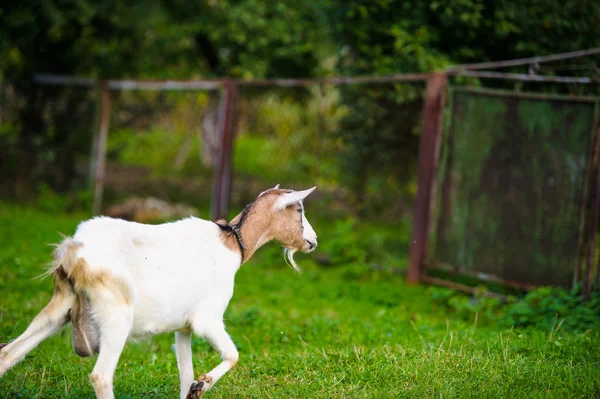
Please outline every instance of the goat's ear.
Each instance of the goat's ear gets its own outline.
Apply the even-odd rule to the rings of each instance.
[[[271,190],[275,189],[279,189],[279,184],[276,185],[276,186],[271,189],[268,189],[262,192],[257,196],[260,197]]]
[[[316,189],[316,185],[315,187],[306,190],[300,191],[295,191],[281,195],[275,204],[276,209],[284,209],[288,206],[303,200],[311,193]]]

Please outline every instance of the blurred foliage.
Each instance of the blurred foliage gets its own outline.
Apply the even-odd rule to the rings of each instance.
[[[509,302],[504,304],[498,299],[485,296],[485,289],[482,289],[480,294],[471,296],[445,288],[430,288],[431,298],[436,305],[453,312],[466,320],[473,320],[476,313],[479,322],[486,324],[494,324],[500,328],[523,327],[532,327],[549,331],[561,329],[572,331],[582,331],[600,328],[600,295],[599,291],[594,291],[589,301],[584,302],[580,284],[571,290],[546,287],[531,290],[521,298],[511,297]]]
[[[320,6],[316,4],[288,5],[282,2],[242,1],[157,1],[126,3],[111,1],[68,0],[26,4],[16,1],[3,2],[0,9],[0,79],[11,87],[9,102],[18,104],[17,111],[8,122],[17,127],[17,136],[12,147],[8,147],[10,137],[0,136],[0,144],[9,153],[0,160],[0,175],[5,183],[4,193],[20,197],[27,196],[38,181],[48,181],[53,187],[64,190],[69,186],[50,178],[44,165],[54,152],[64,149],[69,155],[53,163],[53,167],[69,181],[75,171],[75,154],[89,155],[90,133],[74,135],[68,119],[46,121],[43,116],[46,105],[66,99],[75,103],[82,102],[59,87],[43,88],[31,82],[34,73],[74,74],[107,78],[131,77],[184,78],[219,76],[261,77],[268,76],[310,76],[321,73],[319,61],[326,57],[320,53],[327,44],[324,23],[318,24]],[[71,135],[86,142],[87,146],[70,144]],[[93,121],[91,117],[71,119],[88,122],[86,127],[91,132]],[[51,141],[46,138],[52,129],[61,131]],[[69,106],[69,115],[76,115],[76,106]]]
[[[342,145],[333,134],[346,111],[346,107],[341,103],[339,90],[333,86],[314,86],[306,89],[276,89],[252,93],[243,93],[243,101],[240,124],[234,150],[234,168],[241,177],[252,177],[266,181],[277,181],[287,184],[294,183],[304,185],[317,183],[320,187],[336,188],[343,170],[338,163],[338,154]]]
[[[522,300],[508,306],[504,318],[504,325],[537,326],[547,329],[560,323],[566,329],[574,330],[595,329],[600,328],[600,295],[597,290],[593,292],[590,301],[584,302],[580,284],[572,290],[568,290],[546,287],[530,291]]]
[[[211,170],[203,165],[199,158],[202,146],[201,131],[201,119],[209,100],[209,93],[203,92],[123,92],[114,100],[112,108],[111,129],[107,147],[108,159],[127,165],[135,165],[147,167],[158,176],[173,174],[179,176],[211,176]]]
[[[501,1],[447,0],[428,2],[401,2],[389,0],[370,1],[339,1],[332,18],[335,41],[340,44],[338,70],[345,75],[372,75],[434,71],[453,64],[510,59],[585,49],[600,45],[600,4],[592,1],[574,1],[564,7],[560,1],[530,1],[527,7],[516,1]],[[400,193],[410,194],[410,182],[414,181],[418,150],[419,126],[421,115],[421,97],[425,89],[397,85],[392,92],[378,87],[348,87],[343,89],[343,101],[349,109],[341,124],[339,133],[346,143],[343,162],[354,191],[360,196],[372,175],[386,175],[398,182],[393,189]],[[510,82],[499,82],[509,88],[517,88],[523,85]],[[357,203],[365,203],[359,196]]]
[[[93,200],[92,193],[88,190],[82,190],[71,192],[67,194],[58,193],[48,186],[47,184],[42,183],[37,186],[37,196],[35,204],[35,208],[48,213],[55,213],[55,214],[67,212],[88,211],[92,206]]]
[[[3,108],[12,108],[10,113],[0,111],[0,144],[5,150],[0,165],[3,193],[24,197],[41,180],[60,190],[73,189],[77,157],[88,157],[93,124],[92,109],[81,110],[78,105],[88,104],[94,97],[91,91],[82,92],[57,87],[43,88],[31,82],[33,74],[42,72],[108,78],[192,78],[226,76],[249,78],[278,77],[321,77],[335,75],[377,75],[393,73],[433,71],[451,64],[525,57],[594,47],[600,43],[600,5],[594,0],[580,0],[568,2],[533,0],[525,7],[517,1],[449,0],[402,2],[387,0],[331,0],[296,2],[249,0],[190,0],[129,2],[78,0],[45,1],[39,4],[8,0],[0,5],[0,78],[3,83]],[[345,87],[339,90],[339,100],[345,111],[337,122],[337,138],[330,141],[343,146],[339,154],[345,181],[355,191],[355,204],[362,204],[360,196],[367,187],[396,190],[410,196],[414,181],[414,168],[417,149],[422,88],[403,86],[390,87]],[[277,113],[272,114],[274,128],[285,130],[285,126],[276,125],[278,112],[294,106],[283,99]],[[299,169],[314,167],[314,158],[297,159]],[[300,142],[306,137],[294,130],[292,141]],[[49,109],[48,104],[59,104],[58,109]]]
[[[337,218],[333,222],[328,214],[313,217],[310,213],[308,216],[312,224],[318,227],[318,235],[328,238],[321,241],[316,251],[315,257],[322,266],[329,267],[341,267],[346,268],[350,265],[355,265],[364,271],[367,267],[369,273],[379,270],[392,271],[400,271],[405,269],[408,259],[408,243],[410,239],[410,221],[408,217],[391,224],[385,221],[375,220],[359,220],[353,217]]]
[[[342,100],[350,109],[341,120],[337,135],[342,140],[343,148],[340,154],[341,167],[345,172],[342,177],[343,182],[350,187],[355,195],[353,200],[363,213],[369,211],[367,197],[369,190],[377,192],[394,192],[396,196],[411,196],[416,176],[416,162],[419,144],[422,103],[421,94],[423,86],[394,85],[390,87],[383,86],[373,87],[350,86],[342,88]]]
[[[522,2],[507,0],[488,2],[480,0],[444,0],[409,2],[400,2],[391,0],[357,1],[343,1],[339,0],[331,14],[337,42],[343,42],[341,65],[355,74],[430,71],[455,63],[463,63],[510,59],[590,48],[600,45],[600,5],[592,0],[571,1],[567,4],[557,0],[530,0],[525,8]]]

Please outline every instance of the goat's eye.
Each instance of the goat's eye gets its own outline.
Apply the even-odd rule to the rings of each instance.
[[[302,213],[302,208],[298,208],[297,211],[298,213]]]

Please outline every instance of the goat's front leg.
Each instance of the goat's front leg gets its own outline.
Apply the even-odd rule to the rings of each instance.
[[[191,345],[191,331],[187,330],[181,330],[176,332],[175,333],[175,349],[180,377],[180,399],[186,399],[189,388],[194,380]]]
[[[220,353],[223,360],[219,365],[209,372],[198,377],[197,381],[193,382],[188,392],[187,399],[194,399],[201,398],[203,394],[214,386],[217,381],[237,363],[239,355],[237,350],[232,340],[225,330],[224,326],[222,324],[209,328],[203,331],[203,335],[216,351]]]

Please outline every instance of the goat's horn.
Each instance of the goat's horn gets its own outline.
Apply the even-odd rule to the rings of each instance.
[[[290,205],[301,201],[307,197],[311,193],[316,189],[316,185],[315,187],[306,190],[300,191],[295,191],[281,195],[280,199],[276,203],[276,207],[279,209],[283,209]]]

